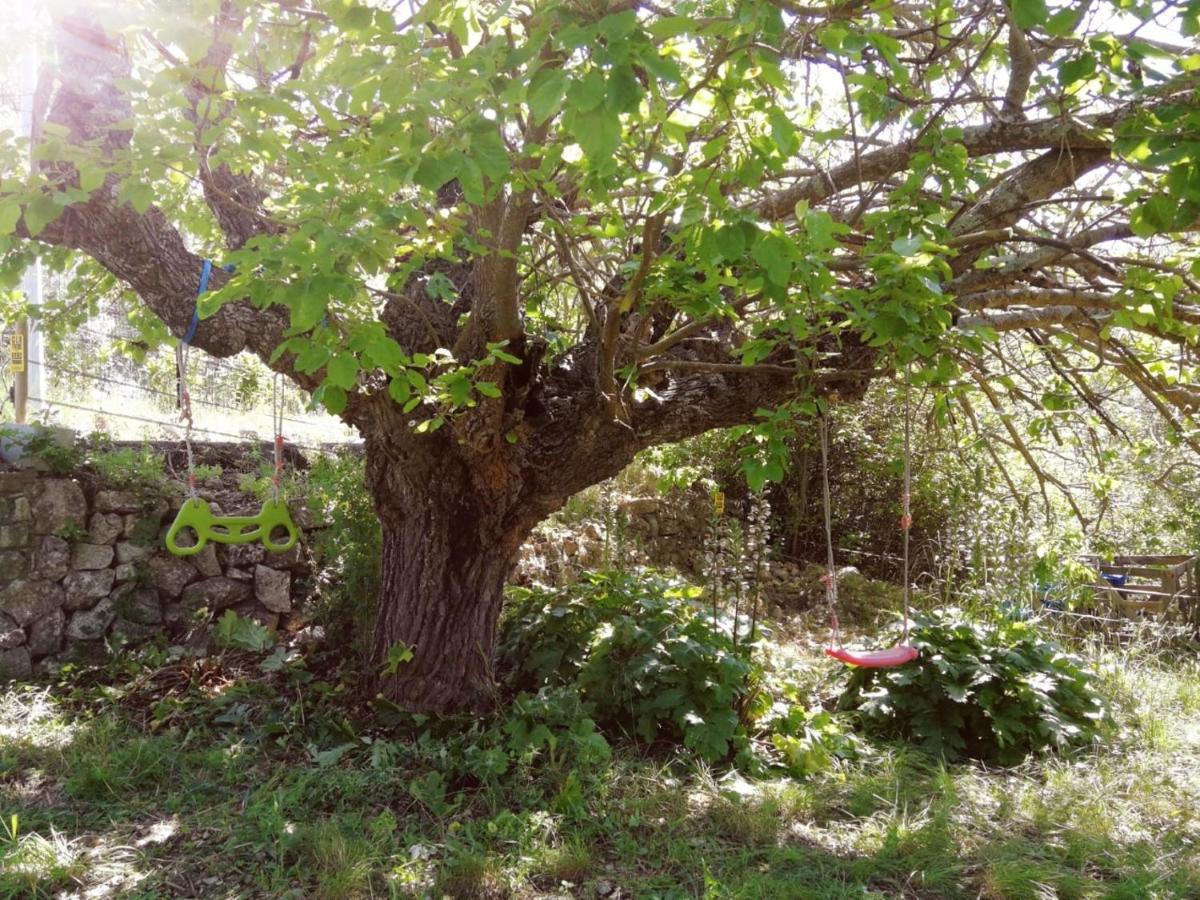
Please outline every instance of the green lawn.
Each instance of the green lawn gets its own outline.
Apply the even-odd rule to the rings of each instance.
[[[439,762],[455,748],[418,725],[387,733],[353,705],[332,673],[301,685],[259,672],[256,657],[235,653],[224,660],[73,675],[71,689],[49,684],[8,689],[0,698],[0,896],[243,897],[672,897],[807,898],[916,897],[1075,898],[1200,897],[1200,673],[1195,666],[1106,651],[1103,684],[1122,726],[1121,736],[1100,750],[993,771],[971,764],[944,766],[902,746],[879,746],[867,757],[804,781],[750,779],[700,766],[662,750],[619,743],[610,763],[582,772],[561,765],[552,752],[525,758],[502,779],[440,776]],[[814,657],[807,661],[817,687],[827,665]]]

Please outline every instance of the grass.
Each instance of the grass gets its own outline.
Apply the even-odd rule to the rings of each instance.
[[[442,777],[436,766],[449,747],[436,737],[395,734],[346,708],[346,694],[331,673],[312,679],[264,678],[246,654],[164,668],[75,674],[61,684],[9,688],[0,701],[0,897],[291,897],[1026,898],[1179,898],[1200,896],[1200,672],[1194,662],[1122,651],[1096,650],[1122,731],[1111,745],[1067,758],[1045,758],[1007,769],[941,763],[904,746],[878,746],[870,756],[806,780],[754,779],[623,745],[606,765],[582,773],[539,758],[499,779]]]

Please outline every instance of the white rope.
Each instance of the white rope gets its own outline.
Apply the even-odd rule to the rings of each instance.
[[[280,486],[280,480],[283,462],[283,406],[280,387],[280,375],[275,373],[272,384],[272,422],[274,434],[273,440],[274,452],[274,470],[272,480],[272,490],[274,503],[279,504]]]
[[[831,627],[835,644],[841,647],[840,627],[837,614],[837,580],[832,532],[831,499],[828,471],[828,436],[827,413],[822,413],[819,419],[819,430],[821,447],[824,525],[827,542],[827,570],[823,580],[826,590],[826,599],[830,614]]]
[[[906,368],[905,378],[904,403],[903,486],[901,528],[903,536],[903,601],[904,605],[903,642],[907,644],[909,637],[910,603],[910,531],[912,523],[911,508],[911,474],[910,470],[911,444],[911,403],[910,399],[911,379],[910,372]]]

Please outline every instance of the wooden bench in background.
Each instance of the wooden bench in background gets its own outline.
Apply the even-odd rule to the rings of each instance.
[[[1110,562],[1095,556],[1083,557],[1083,561],[1098,571],[1095,589],[1098,602],[1112,611],[1126,616],[1153,615],[1157,616],[1174,610],[1189,621],[1198,614],[1200,597],[1197,593],[1197,566],[1200,562],[1200,555],[1131,555],[1114,557]]]

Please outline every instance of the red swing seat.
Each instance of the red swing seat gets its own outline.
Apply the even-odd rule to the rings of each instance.
[[[841,647],[830,647],[825,649],[826,655],[847,664],[865,668],[888,668],[900,666],[913,661],[918,658],[919,654],[917,650],[911,646],[902,644],[888,649],[873,651],[859,651],[851,650]]]

